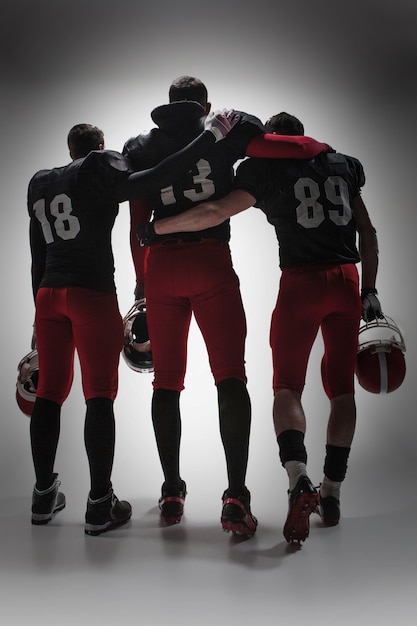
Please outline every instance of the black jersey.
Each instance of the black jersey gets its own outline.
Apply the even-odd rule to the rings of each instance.
[[[131,171],[128,160],[117,152],[105,151],[93,151],[85,158],[76,160],[66,166],[40,171],[30,181],[28,191],[28,207],[31,223],[32,279],[34,295],[43,286],[53,287],[74,286],[89,288],[98,291],[115,293],[114,272],[114,261],[111,244],[111,233],[119,206],[115,192],[121,179],[126,179]]]
[[[154,167],[134,172],[128,159],[115,151],[92,151],[85,157],[62,167],[38,172],[29,183],[28,196],[28,208],[31,219],[32,280],[34,295],[40,286],[58,287],[63,286],[78,286],[106,292],[115,292],[114,275],[114,263],[111,242],[111,233],[120,202],[137,197],[145,197],[178,178],[192,166],[205,151],[215,144],[215,135],[209,130],[204,130],[181,150],[161,161]]]
[[[261,209],[275,229],[279,244],[280,267],[284,268],[304,265],[330,263],[357,263],[360,259],[356,244],[356,227],[349,200],[358,195],[365,181],[362,165],[357,159],[337,153],[322,153],[312,160],[262,159],[248,159],[238,166],[233,188],[246,190],[256,198],[255,206]]]
[[[186,175],[148,198],[154,213],[154,220],[179,214],[192,206],[208,199],[214,200],[224,196],[231,190],[234,173],[233,165],[240,159],[244,158],[248,143],[255,136],[266,132],[259,118],[239,111],[242,118],[221,142],[214,144]],[[135,169],[139,170],[152,167],[162,159],[180,149],[204,130],[205,109],[197,102],[183,101],[160,106],[151,112],[152,120],[159,126],[126,142],[123,151],[130,159]],[[230,224],[228,220],[219,225],[200,232],[201,236],[228,241],[230,237]]]

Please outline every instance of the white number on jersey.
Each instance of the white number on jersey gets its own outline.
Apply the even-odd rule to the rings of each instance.
[[[298,223],[305,228],[316,228],[323,222],[326,217],[323,206],[318,200],[320,197],[320,188],[318,184],[310,178],[306,177],[298,179],[294,186],[294,192],[295,196],[300,202],[296,209]],[[352,218],[352,211],[349,202],[349,195],[347,183],[343,178],[336,176],[329,176],[324,183],[324,192],[327,200],[338,207],[334,209],[329,209],[328,216],[336,225],[346,225]]]
[[[65,194],[58,194],[52,200],[49,207],[51,216],[53,219],[51,224],[46,215],[45,204],[45,199],[42,198],[35,202],[33,207],[35,214],[41,225],[44,237],[47,244],[53,243],[58,237],[64,240],[74,239],[80,231],[80,224],[78,218],[72,214],[72,206],[71,199]]]
[[[215,191],[215,187],[213,181],[207,177],[211,172],[211,168],[209,162],[204,159],[200,159],[196,165],[198,172],[193,178],[194,188],[183,190],[182,194],[193,202],[200,202],[208,198],[213,195]],[[173,186],[171,185],[161,190],[161,197],[162,203],[166,206],[176,203]]]

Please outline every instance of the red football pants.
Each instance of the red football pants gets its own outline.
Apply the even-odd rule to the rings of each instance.
[[[37,293],[35,322],[39,360],[39,374],[37,396],[54,402],[61,405],[68,396],[73,380],[74,353],[77,349],[81,370],[83,391],[86,400],[97,397],[102,397],[114,400],[118,389],[118,369],[120,353],[123,346],[123,326],[116,295],[74,287],[64,288],[40,288]]]
[[[339,266],[291,268],[283,270],[281,278],[277,303],[272,315],[270,338],[273,360],[273,385],[274,393],[282,389],[293,389],[301,394],[304,387],[308,362],[311,350],[319,329],[321,329],[324,345],[324,354],[321,365],[321,371],[324,390],[329,398],[354,392],[354,373],[358,342],[358,333],[361,314],[361,301],[359,293],[359,277],[355,264],[345,264]]]
[[[199,242],[181,242],[152,245],[148,261],[145,285],[147,308],[147,320],[155,373],[153,387],[181,391],[184,387],[187,357],[187,343],[192,313],[201,331],[207,349],[211,370],[216,384],[227,378],[236,378],[246,382],[244,355],[246,335],[246,320],[241,297],[238,278],[232,266],[230,251],[227,243],[207,239]]]

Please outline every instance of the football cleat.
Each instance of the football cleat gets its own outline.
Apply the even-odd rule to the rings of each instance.
[[[129,502],[125,501],[119,501],[111,488],[108,493],[103,497],[94,501],[88,496],[87,509],[85,516],[85,534],[95,536],[119,527],[130,520],[132,513],[132,508]]]
[[[160,511],[161,519],[166,525],[171,525],[180,523],[184,512],[184,505],[187,493],[185,481],[181,481],[181,486],[178,488],[172,488],[168,486],[166,482],[162,485],[161,496],[158,502]]]
[[[367,391],[377,394],[389,393],[399,388],[404,381],[406,372],[405,353],[406,349],[403,336],[398,326],[390,317],[385,317],[362,324],[359,330],[358,349],[355,372],[359,384]]]
[[[64,509],[66,504],[65,495],[59,491],[60,481],[56,479],[58,475],[56,472],[53,476],[53,483],[48,489],[40,491],[34,487],[32,498],[32,516],[31,521],[33,525],[44,525],[50,522],[58,512]]]
[[[257,528],[258,522],[255,516],[251,513],[250,502],[250,493],[247,489],[244,494],[238,494],[229,488],[223,494],[222,498],[223,504],[221,516],[221,524],[224,531],[249,538],[255,534]]]
[[[340,520],[340,503],[339,499],[333,496],[329,496],[323,497],[320,496],[319,509],[319,513],[325,526],[334,526],[338,524]]]
[[[309,518],[312,513],[318,512],[319,502],[319,495],[316,488],[312,484],[310,480],[307,476],[303,475],[299,479],[295,487],[292,491],[288,491],[289,497],[289,507],[287,517],[283,531],[284,536],[288,543],[296,542],[300,543],[308,537],[309,533]]]
[[[124,345],[122,353],[123,357],[129,368],[136,372],[149,373],[153,373],[153,362],[146,319],[146,301],[144,297],[135,302],[123,319],[124,335]]]
[[[34,349],[20,360],[18,367],[18,376],[16,386],[16,400],[20,409],[26,416],[31,417],[36,397],[39,370],[38,359],[38,353],[37,349]]]

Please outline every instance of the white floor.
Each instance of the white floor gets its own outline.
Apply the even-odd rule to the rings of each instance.
[[[323,626],[408,624],[410,612],[415,612],[417,592],[417,477],[415,421],[409,407],[413,406],[413,378],[410,374],[399,392],[380,397],[357,390],[359,418],[342,495],[342,520],[338,527],[324,529],[317,514],[311,517],[310,536],[301,547],[289,546],[281,534],[287,511],[287,477],[279,461],[277,445],[273,435],[268,379],[250,372],[253,421],[247,483],[252,493],[252,508],[259,521],[258,531],[252,539],[242,542],[223,532],[220,525],[221,498],[225,479],[224,457],[218,430],[215,389],[198,370],[198,360],[191,355],[190,391],[183,392],[182,473],[188,488],[185,517],[179,526],[161,528],[157,504],[162,477],[149,413],[151,389],[147,379],[121,367],[123,378],[116,405],[117,431],[113,483],[117,497],[131,501],[134,516],[128,525],[98,537],[84,536],[83,522],[88,488],[88,468],[83,442],[83,404],[78,373],[71,394],[64,407],[56,466],[68,504],[52,523],[41,528],[30,525],[31,492],[34,480],[29,443],[29,420],[18,412],[13,397],[5,397],[2,409],[0,520],[0,626],[43,626],[47,624],[95,626],[134,623],[144,626],[184,626],[298,624],[306,623]],[[312,371],[304,399],[310,417],[306,440],[310,478],[317,485],[322,478],[323,452],[328,404]],[[132,404],[132,398],[141,398],[141,403]]]
[[[1,551],[0,618],[4,626],[42,625],[47,623],[92,625],[136,622],[144,626],[234,624],[304,623],[326,625],[403,623],[415,608],[417,587],[416,560],[417,497],[415,491],[404,490],[399,497],[392,497],[393,485],[375,480],[372,498],[358,497],[347,485],[343,519],[339,527],[323,528],[317,515],[312,517],[310,536],[301,547],[288,546],[281,534],[286,512],[286,495],[280,494],[276,499],[254,498],[260,523],[256,536],[243,542],[222,531],[219,524],[220,504],[214,494],[188,493],[184,522],[174,527],[160,528],[155,494],[131,499],[134,511],[132,521],[126,526],[98,537],[86,537],[83,532],[83,505],[74,486],[70,493],[67,508],[46,527],[32,527],[29,520],[30,498],[2,499],[0,521]],[[365,491],[372,486],[364,483]]]

